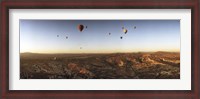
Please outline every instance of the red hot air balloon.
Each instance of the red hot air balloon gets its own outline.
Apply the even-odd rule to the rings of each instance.
[[[84,27],[81,23],[80,25],[78,25],[77,29],[78,27],[79,31],[82,32],[84,28]]]

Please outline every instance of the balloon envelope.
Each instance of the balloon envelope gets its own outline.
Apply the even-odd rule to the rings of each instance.
[[[128,30],[126,29],[125,29],[122,31],[126,34]]]
[[[77,26],[79,27],[77,27],[80,32],[82,32],[84,28],[85,27],[81,24],[79,25]]]

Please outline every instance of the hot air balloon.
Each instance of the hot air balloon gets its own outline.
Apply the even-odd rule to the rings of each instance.
[[[56,36],[59,37],[59,35]]]
[[[126,34],[128,31],[129,30],[125,29],[122,31]]]
[[[108,34],[111,35],[111,33]]]
[[[134,29],[136,29],[136,26],[134,26]]]
[[[87,29],[87,26],[86,27]]]
[[[77,26],[77,27],[80,32],[82,32],[84,28],[84,25],[80,24]]]
[[[68,36],[66,36],[66,39],[68,39]]]
[[[121,35],[120,39],[124,38],[122,37]]]

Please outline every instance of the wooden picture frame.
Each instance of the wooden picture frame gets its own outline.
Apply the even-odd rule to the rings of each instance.
[[[99,0],[95,1],[91,0],[87,0],[83,1],[79,0],[58,0],[43,1],[35,0],[31,1],[31,0],[27,1],[19,0],[20,1],[12,0],[5,0],[1,2],[1,42],[1,64],[0,83],[1,81],[0,87],[1,99],[28,99],[26,98],[33,99],[42,99],[46,98],[51,99],[58,99],[85,98],[83,99],[90,98],[90,99],[97,98],[104,98],[113,99],[111,98],[120,99],[128,98],[147,99],[200,99],[200,87],[199,82],[200,84],[199,51],[199,32],[200,34],[199,28],[200,20],[199,22],[200,0],[162,0],[164,1],[156,0],[122,0],[112,0],[108,1],[104,0]],[[79,90],[75,91],[69,90],[51,90],[46,91],[36,90],[19,90],[21,91],[15,90],[9,90],[9,9],[191,9],[192,13],[192,29],[191,33],[192,37],[192,78],[191,82],[192,86],[191,87],[192,89],[188,91],[182,90],[161,90],[163,91],[157,90],[127,90],[123,91],[119,90],[85,90],[83,91]]]

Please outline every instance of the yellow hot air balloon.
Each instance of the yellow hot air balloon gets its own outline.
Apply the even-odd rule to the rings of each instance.
[[[129,31],[127,29],[123,29],[123,31],[125,34]]]

